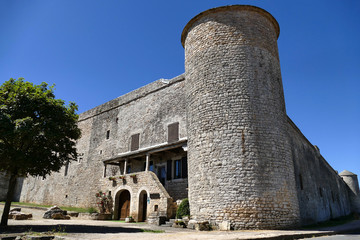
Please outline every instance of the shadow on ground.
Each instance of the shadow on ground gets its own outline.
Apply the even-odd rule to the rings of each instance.
[[[143,230],[139,228],[114,227],[100,226],[77,225],[64,225],[58,224],[60,225],[44,225],[18,226],[14,226],[0,227],[0,234],[19,233],[30,232],[28,231],[35,232],[56,232],[77,233],[132,233],[136,233],[143,232]]]

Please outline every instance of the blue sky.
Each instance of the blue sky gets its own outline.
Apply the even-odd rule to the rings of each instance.
[[[172,78],[184,72],[184,51],[180,42],[181,32],[188,21],[197,14],[212,7],[234,4],[248,4],[260,7],[271,13],[280,24],[280,36],[278,42],[287,110],[288,114],[310,141],[319,147],[322,154],[335,169],[339,171],[346,169],[360,175],[360,33],[360,1],[356,0],[283,0],[251,1],[189,0],[175,1],[155,0],[151,1],[119,0],[21,0],[0,0],[0,84],[9,79],[23,77],[27,80],[38,84],[44,81],[56,85],[56,96],[67,101],[75,101],[79,106],[80,113],[99,105],[160,78]]]

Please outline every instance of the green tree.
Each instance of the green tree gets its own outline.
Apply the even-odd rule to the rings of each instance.
[[[78,115],[76,114],[77,106],[74,102],[66,106],[64,100],[55,99],[53,88],[46,83],[35,85],[20,78],[17,80],[11,79],[0,86],[0,171],[5,172],[10,176],[6,202],[1,221],[1,226],[6,226],[8,221],[8,216],[16,184],[16,179],[19,177],[36,176],[45,177],[53,171],[59,171],[61,167],[68,162],[77,158],[76,146],[76,140],[80,138],[81,132],[77,125]]]
[[[179,219],[180,219],[185,216],[190,216],[190,210],[189,201],[186,197],[185,199],[183,199],[178,208],[176,214],[176,218]]]

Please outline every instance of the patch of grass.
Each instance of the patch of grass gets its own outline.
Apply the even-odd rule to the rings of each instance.
[[[85,209],[87,211],[85,212],[92,213],[96,213],[99,211],[97,209],[93,207],[90,207]],[[81,210],[85,210],[82,208],[78,208],[79,211],[80,209],[79,213]]]
[[[125,221],[123,220],[110,220],[108,221],[115,222],[125,223]]]
[[[97,211],[96,209],[92,207],[88,208],[71,207],[63,206],[58,206],[62,209],[68,211],[72,211],[82,213],[96,213]],[[45,205],[32,203],[18,202],[12,202],[12,205],[15,205],[27,207],[36,207],[49,208],[55,205]],[[5,202],[0,202],[1,203],[5,204]]]
[[[140,229],[142,233],[143,232],[156,233],[163,233],[166,231],[162,230],[158,230],[144,229]]]
[[[315,224],[308,225],[303,227],[303,229],[314,229],[330,227],[341,225],[342,225],[351,221],[355,219],[354,218],[353,214],[350,215],[341,217],[333,219]]]
[[[50,205],[44,205],[32,203],[18,202],[12,202],[11,205],[27,206],[32,207],[39,207],[48,208],[52,206]],[[5,202],[0,202],[3,204],[5,204]]]

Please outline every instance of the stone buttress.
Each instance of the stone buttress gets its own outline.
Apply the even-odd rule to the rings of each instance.
[[[194,17],[186,26],[182,34],[182,43],[185,49],[186,99],[187,122],[188,127],[189,197],[192,217],[199,221],[206,220],[213,224],[228,222],[232,229],[270,229],[295,227],[299,224],[299,206],[295,188],[294,169],[286,128],[286,115],[277,44],[279,29],[278,22],[267,12],[254,6],[235,5],[210,9]]]

